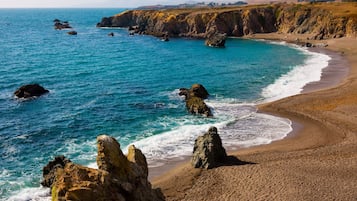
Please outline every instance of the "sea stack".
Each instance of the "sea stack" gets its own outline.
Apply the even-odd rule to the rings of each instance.
[[[204,101],[204,99],[208,98],[209,95],[206,89],[200,84],[193,84],[190,89],[182,88],[180,90],[179,95],[181,96],[185,96],[186,106],[187,110],[192,114],[200,114],[209,117],[213,116],[211,111]]]

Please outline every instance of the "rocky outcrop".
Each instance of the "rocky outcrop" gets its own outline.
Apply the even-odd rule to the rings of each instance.
[[[109,18],[103,18],[101,22],[96,25],[99,27],[138,27],[140,34],[148,34],[156,36],[160,36],[165,32],[171,37],[180,37],[207,38],[213,33],[224,33],[228,36],[241,36],[258,33],[270,33],[274,32],[303,34],[305,33],[314,35],[314,39],[334,38],[347,36],[348,37],[357,37],[357,17],[349,11],[349,7],[354,5],[343,4],[343,6],[338,6],[322,4],[275,4],[273,5],[245,6],[226,8],[205,9],[157,10],[130,10]]]
[[[31,84],[27,85],[24,85],[22,86],[14,92],[14,95],[18,98],[29,98],[36,97],[40,96],[49,92],[49,91],[38,84]]]
[[[195,141],[193,152],[193,156],[191,160],[191,165],[196,168],[201,168],[208,169],[216,167],[223,163],[227,160],[227,155],[222,143],[220,136],[218,135],[217,128],[215,127],[211,127],[203,136],[199,136]]]
[[[72,28],[67,21],[63,22],[61,20],[57,19],[56,19],[52,22],[54,22],[54,28],[57,30],[67,29],[71,29]]]
[[[41,181],[41,185],[45,187],[51,187],[55,179],[57,169],[63,169],[67,163],[70,163],[71,161],[62,155],[60,156],[56,156],[54,160],[50,161],[43,169],[43,180]]]
[[[204,101],[204,99],[208,98],[209,95],[206,89],[200,84],[193,84],[191,88],[190,89],[182,88],[180,90],[179,95],[181,96],[185,96],[186,107],[188,111],[192,114],[200,114],[205,116],[208,117],[212,116],[212,113],[210,109],[206,104]]]
[[[227,34],[213,34],[213,35],[207,38],[205,42],[206,45],[212,47],[225,47],[226,35]]]
[[[123,154],[120,148],[120,144],[113,138],[105,135],[97,136],[97,142],[98,152],[97,161],[98,169],[94,169],[75,164],[71,162],[67,163],[62,167],[56,168],[55,177],[51,191],[53,201],[68,200],[104,201],[108,200],[127,201],[131,200],[140,201],[160,201],[164,200],[164,196],[159,189],[152,189],[151,185],[148,180],[148,168],[146,159],[142,152],[133,145],[129,147],[127,157]]]

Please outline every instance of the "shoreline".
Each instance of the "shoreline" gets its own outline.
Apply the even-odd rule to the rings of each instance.
[[[339,83],[346,78],[349,67],[341,54],[337,52],[318,47],[307,48],[308,52],[313,52],[325,54],[331,58],[329,62],[328,61],[328,66],[323,69],[321,73],[321,77],[319,81],[307,83],[303,88],[300,94],[312,92],[334,86]],[[184,156],[176,158],[162,161],[159,162],[164,164],[156,167],[149,167],[149,179],[154,180],[158,178],[171,170],[190,162],[191,156]],[[304,123],[300,123],[289,118],[288,118],[292,123],[292,130],[282,139],[273,141],[268,144],[255,145],[247,147],[231,146],[226,148],[227,153],[234,155],[238,152],[245,150],[249,150],[253,149],[257,147],[264,146],[271,144],[278,141],[291,138],[298,134],[300,131],[304,129]],[[287,41],[275,39],[269,38],[271,39],[259,38],[255,37],[246,39],[255,39],[271,41],[283,41],[292,44],[297,44],[292,41]],[[258,110],[258,112],[268,114],[273,116],[284,117],[270,112],[263,112]],[[263,105],[275,101],[270,101],[268,102],[260,103],[255,107],[259,108],[259,105]],[[338,64],[338,66],[333,66],[334,64]]]
[[[225,195],[246,200],[255,198],[262,193],[269,197],[263,198],[280,198],[296,200],[303,200],[341,198],[356,198],[357,194],[352,190],[345,192],[342,186],[353,187],[357,177],[357,172],[351,171],[357,162],[356,143],[356,137],[353,132],[357,127],[349,114],[353,114],[353,110],[357,112],[356,89],[348,85],[357,86],[355,82],[357,58],[355,58],[357,39],[353,38],[323,40],[329,45],[324,48],[309,48],[309,51],[321,51],[328,54],[333,59],[329,61],[329,66],[324,68],[320,82],[308,83],[300,94],[264,104],[258,106],[260,112],[266,113],[290,119],[293,123],[293,131],[285,138],[266,145],[260,145],[228,153],[241,160],[254,163],[254,165],[234,166],[224,166],[210,170],[196,170],[190,167],[187,161],[154,178],[152,182],[154,186],[161,187],[168,199],[179,200],[185,198],[184,200],[202,200],[223,199]],[[303,35],[273,34],[254,35],[252,39],[280,40],[294,43],[296,37],[307,38]],[[249,177],[255,177],[254,182],[246,179],[244,185],[232,187],[226,186],[233,183],[243,183],[235,177]],[[207,186],[212,183],[227,187],[219,191],[213,190],[209,191]],[[306,178],[300,178],[297,173],[304,175],[307,171],[316,168],[320,170]],[[203,181],[207,184],[203,187],[197,187],[195,184]],[[284,192],[279,191],[276,185],[283,185]],[[190,177],[189,181],[185,180],[179,181],[179,177]],[[311,195],[311,189],[319,189],[318,193]],[[334,193],[328,189],[340,184],[341,187],[335,187]],[[331,175],[333,171],[333,176],[324,178],[324,175]],[[314,44],[322,41],[308,41]],[[258,188],[257,183],[265,185]],[[326,162],[321,158],[326,158],[330,160]],[[244,186],[250,187],[248,192]],[[225,179],[217,180],[218,176]],[[272,179],[267,182],[265,177]],[[277,166],[272,168],[272,163]],[[303,183],[298,183],[299,178]],[[295,186],[295,190],[289,187]],[[338,179],[342,177],[346,180]]]

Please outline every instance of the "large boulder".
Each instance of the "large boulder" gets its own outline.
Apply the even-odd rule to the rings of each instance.
[[[31,84],[27,85],[24,85],[22,86],[14,92],[14,95],[18,98],[29,98],[36,97],[40,96],[49,92],[49,91],[38,84]]]
[[[141,201],[161,201],[166,200],[159,189],[152,189],[150,182],[148,180],[148,169],[146,159],[142,152],[133,145],[129,147],[127,156],[124,155],[120,148],[120,144],[113,137],[102,135],[97,137],[97,142],[98,152],[97,161],[98,169],[94,169],[86,167],[70,162],[65,164],[64,168],[57,168],[51,191],[53,201],[64,200],[71,200],[102,201],[111,200],[126,201],[130,200]]]
[[[227,155],[222,143],[220,136],[218,135],[217,128],[215,127],[211,127],[203,136],[199,136],[195,141],[193,152],[193,156],[191,160],[191,163],[194,168],[201,168],[208,169],[216,167],[223,163],[227,160]]]
[[[201,114],[208,117],[213,115],[210,109],[206,104],[204,101],[204,99],[208,98],[209,95],[206,89],[200,84],[193,84],[190,89],[182,88],[180,88],[179,96],[185,96],[186,106],[187,110],[192,114]]]
[[[225,47],[226,36],[227,38],[226,34],[225,34],[215,33],[217,34],[213,34],[206,39],[205,43],[207,46],[214,47]]]

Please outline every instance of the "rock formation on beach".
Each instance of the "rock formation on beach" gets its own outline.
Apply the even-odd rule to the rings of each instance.
[[[17,89],[14,93],[14,95],[18,98],[29,98],[36,97],[40,96],[49,92],[49,91],[38,84],[31,84],[27,85],[24,85]]]
[[[227,155],[222,143],[220,136],[218,135],[217,128],[215,127],[211,127],[203,136],[199,136],[195,141],[193,152],[193,156],[191,160],[191,165],[196,168],[201,168],[208,169],[213,168],[218,166],[222,163],[227,159]]]
[[[213,116],[212,115],[212,113],[210,109],[206,104],[204,101],[204,99],[208,98],[209,95],[206,89],[200,84],[193,84],[190,89],[182,88],[180,90],[179,95],[181,96],[185,96],[186,106],[187,110],[192,114],[201,114],[207,117]]]
[[[120,148],[120,144],[112,137],[103,135],[97,137],[97,144],[98,150],[97,161],[98,169],[89,168],[67,161],[66,163],[58,162],[62,165],[56,165],[52,162],[44,168],[44,172],[56,172],[52,177],[52,183],[46,183],[47,185],[50,184],[52,197],[52,201],[67,200],[103,201],[111,200],[122,201],[127,201],[131,200],[140,201],[161,201],[166,200],[159,189],[152,189],[150,182],[148,180],[148,168],[146,159],[142,152],[133,145],[129,147],[127,157],[123,154]]]
[[[179,37],[208,38],[211,33],[220,33],[238,37],[258,33],[268,33],[279,32],[281,33],[312,34],[314,39],[337,38],[347,36],[357,36],[357,16],[348,10],[349,5],[343,6],[336,6],[333,4],[277,4],[248,6],[226,7],[211,9],[178,9],[156,10],[130,10],[111,17],[105,17],[96,25],[99,27],[137,27],[138,32],[161,37],[163,33],[167,33],[171,37]]]

